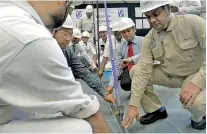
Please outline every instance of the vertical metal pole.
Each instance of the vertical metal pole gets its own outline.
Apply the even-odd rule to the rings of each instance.
[[[94,26],[93,33],[94,31],[93,35],[94,33],[93,38],[93,43],[95,44],[93,44],[96,51],[97,53],[96,40],[96,32],[95,21],[95,17],[94,8],[94,4],[92,0],[93,13],[93,28]]]
[[[113,75],[114,81],[114,86],[116,94],[117,106],[117,108],[115,104],[110,106],[112,106],[112,110],[113,109],[117,110],[114,113],[114,114],[117,118],[120,125],[121,129],[122,127],[122,132],[126,133],[126,128],[125,130],[122,126],[121,128],[121,122],[123,121],[124,112],[124,108],[121,104],[120,95],[118,85],[117,75],[116,73],[115,60],[113,52],[112,40],[110,30],[109,23],[108,12],[106,0],[104,0],[105,13],[106,19],[107,31],[109,42],[110,53],[112,68]]]
[[[97,45],[98,51],[98,66],[100,69],[100,50],[99,37],[99,5],[98,0],[96,1],[97,3],[96,2],[97,14],[97,32],[98,34],[97,43],[98,47]]]

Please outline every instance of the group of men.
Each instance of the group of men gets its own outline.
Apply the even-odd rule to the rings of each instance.
[[[0,39],[1,43],[0,56],[0,98],[1,102],[0,109],[0,132],[19,132],[17,133],[30,132],[63,132],[111,133],[111,129],[99,111],[100,105],[96,96],[85,94],[79,82],[75,81],[75,78],[81,78],[107,102],[114,103],[115,99],[112,94],[114,83],[112,75],[106,89],[100,79],[103,75],[104,70],[107,64],[111,60],[110,49],[110,44],[115,54],[116,73],[118,78],[125,70],[129,72],[132,81],[130,90],[131,94],[128,109],[122,124],[123,127],[129,128],[135,118],[145,125],[155,122],[156,120],[168,118],[167,111],[162,104],[160,99],[153,89],[153,84],[176,88],[181,88],[180,97],[180,101],[184,107],[192,113],[191,126],[195,129],[201,130],[206,128],[206,69],[205,55],[206,41],[206,24],[205,20],[196,15],[188,14],[177,15],[181,12],[187,11],[174,5],[169,1],[152,1],[140,0],[141,13],[144,13],[152,29],[149,32],[145,37],[136,36],[136,30],[135,23],[129,18],[124,17],[112,25],[112,44],[109,43],[106,26],[100,26],[98,32],[100,36],[99,42],[103,58],[99,70],[97,66],[97,44],[94,48],[93,37],[95,32],[92,16],[93,9],[91,5],[86,7],[86,15],[78,21],[76,26],[70,15],[71,13],[71,1],[14,1],[6,0],[0,2]],[[139,117],[138,106],[142,106],[146,115]]]

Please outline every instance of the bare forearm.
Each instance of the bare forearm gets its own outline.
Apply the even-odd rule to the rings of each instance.
[[[92,126],[93,132],[94,133],[112,133],[111,129],[110,128],[104,118],[101,112],[97,112],[97,113],[93,115],[88,118],[84,119]]]
[[[97,63],[98,55],[97,54],[93,54],[93,60],[96,64]]]
[[[100,71],[103,72],[104,72],[105,66],[107,64],[108,58],[106,57],[104,57],[101,63]]]

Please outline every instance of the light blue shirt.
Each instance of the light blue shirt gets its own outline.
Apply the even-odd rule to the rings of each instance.
[[[125,40],[118,46],[116,53],[116,57],[115,55],[116,59],[115,60],[116,71],[117,77],[120,76],[120,75],[122,71],[121,67],[120,69],[120,64],[122,60],[128,57],[128,44],[129,42]],[[136,64],[137,63],[139,59],[139,55],[141,50],[141,44],[143,37],[139,36],[135,36],[133,40],[131,41],[132,43],[133,50],[134,56],[132,57],[133,61]],[[114,86],[113,74],[110,78],[109,86]]]

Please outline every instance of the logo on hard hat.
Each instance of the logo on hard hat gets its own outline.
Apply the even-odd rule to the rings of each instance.
[[[152,1],[144,1],[143,4],[143,6],[151,5],[152,3]]]
[[[124,17],[124,10],[123,9],[119,9],[118,12],[118,16],[120,17]]]
[[[80,11],[76,11],[76,17],[78,20],[81,16],[82,18],[82,11],[78,10]]]

